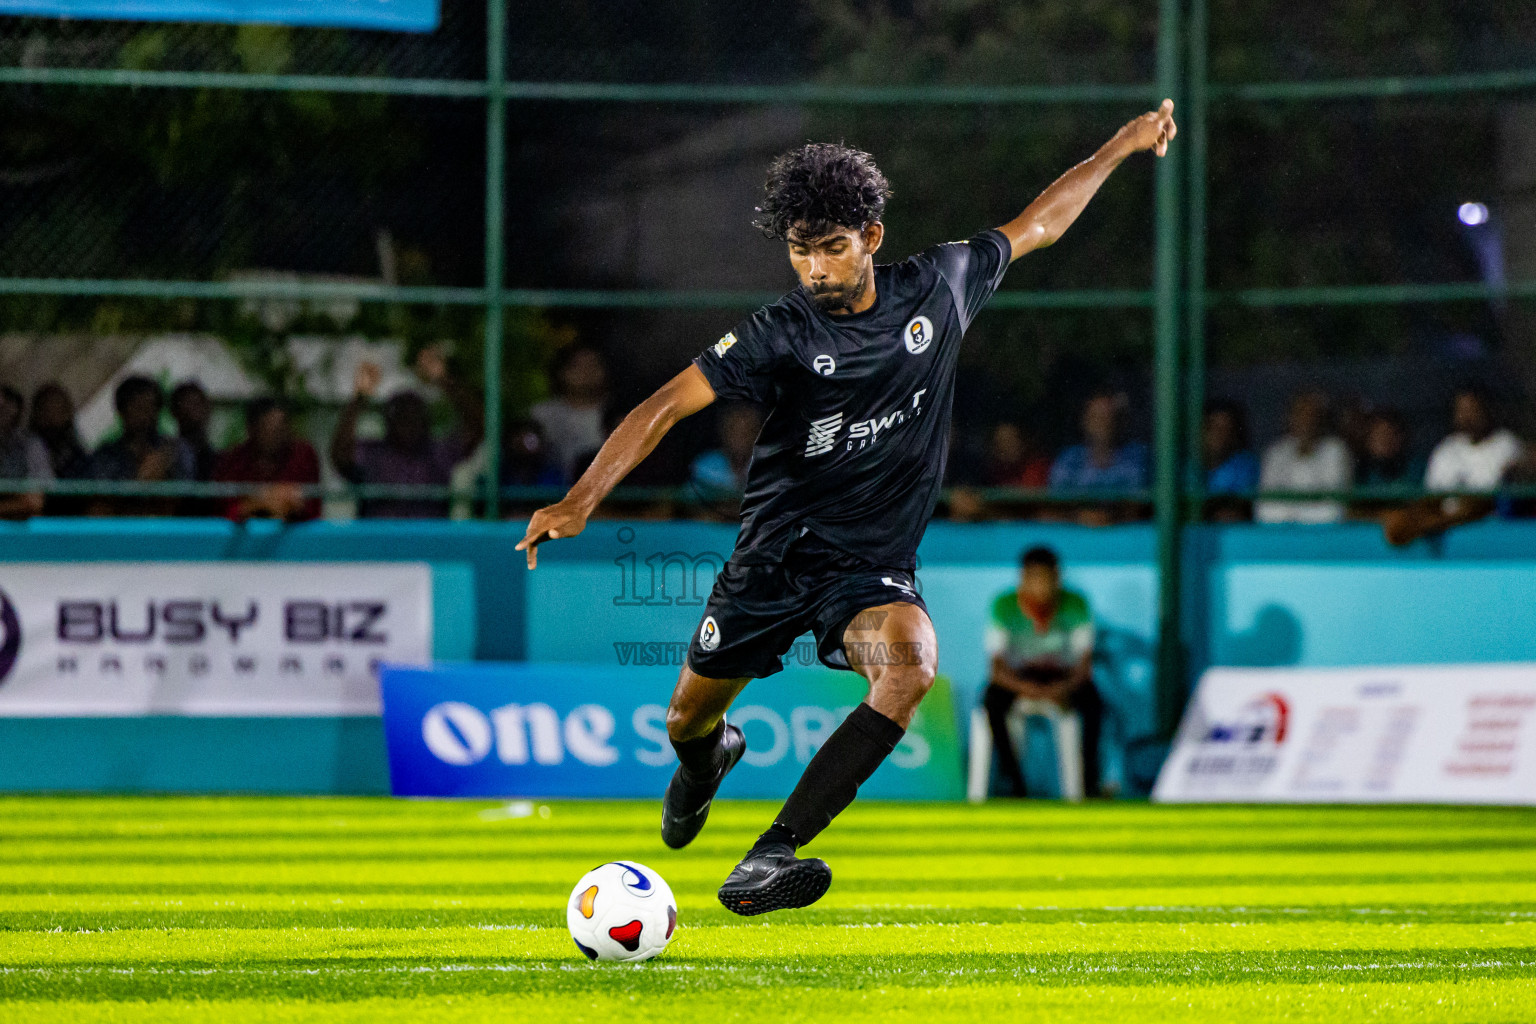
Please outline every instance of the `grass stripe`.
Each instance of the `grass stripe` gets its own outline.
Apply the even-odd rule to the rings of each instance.
[[[973,1023],[1002,1009],[1064,1021],[1265,1020],[1536,1020],[1536,812],[1506,808],[1155,807],[1146,805],[856,805],[812,849],[834,864],[834,889],[813,909],[761,919],[735,919],[716,904],[713,889],[777,805],[721,802],[702,840],[679,854],[659,845],[655,803],[544,802],[550,814],[510,817],[503,803],[357,799],[0,797],[0,1019],[29,1020],[625,1020],[870,1020],[922,1016],[924,1024]],[[563,929],[563,901],[578,874],[617,855],[651,864],[674,886],[685,927],[662,959],[641,967],[587,966]]]

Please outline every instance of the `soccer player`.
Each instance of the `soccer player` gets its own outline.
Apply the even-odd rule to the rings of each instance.
[[[998,286],[1011,261],[1058,240],[1121,161],[1145,149],[1162,156],[1176,132],[1172,100],[1126,124],[1092,156],[1065,173],[1011,222],[966,241],[939,245],[895,264],[875,265],[889,185],[868,154],[841,145],[809,144],[782,155],[770,165],[757,227],[785,243],[800,287],[745,319],[623,419],[564,500],[535,512],[519,545],[534,569],[539,543],[580,534],[593,510],[678,421],[721,399],[754,401],[768,408],[749,464],[736,549],[716,580],[667,711],[668,733],[680,762],[664,796],[661,836],[670,848],[683,848],[700,832],[717,788],[745,751],[743,734],[724,715],[747,682],[782,670],[781,656],[804,631],[813,631],[822,663],[862,674],[869,683],[868,696],[819,748],[775,820],[722,885],[718,898],[742,916],[809,905],[826,893],[832,873],[823,860],[795,856],[853,801],[858,788],[896,747],[935,677],[936,635],[914,581],[915,552],[938,497],[945,465],[957,358],[963,333]]]

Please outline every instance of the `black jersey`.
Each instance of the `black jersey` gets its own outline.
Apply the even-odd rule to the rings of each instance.
[[[1009,240],[994,229],[965,242],[941,244],[899,263],[875,267],[876,303],[864,312],[840,315],[824,313],[799,289],[754,313],[694,360],[719,398],[756,401],[769,408],[752,453],[741,510],[742,526],[732,560],[740,564],[775,563],[792,541],[806,532],[877,565],[910,569],[942,484],[948,450],[954,379],[962,334],[999,284],[1012,256]]]

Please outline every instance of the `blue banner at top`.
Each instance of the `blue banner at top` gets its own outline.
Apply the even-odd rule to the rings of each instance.
[[[125,20],[283,24],[290,25],[344,27],[423,32],[437,28],[439,15],[439,0],[0,0],[0,15],[14,15]]]

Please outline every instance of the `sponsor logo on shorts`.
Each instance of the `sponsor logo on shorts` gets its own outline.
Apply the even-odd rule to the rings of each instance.
[[[809,434],[804,454],[807,457],[819,456],[832,450],[843,421],[843,413],[840,411],[832,415],[811,421]]]
[[[934,329],[931,321],[928,317],[920,315],[908,323],[903,333],[903,339],[908,352],[914,354],[920,354],[930,345],[934,336]]]
[[[699,638],[700,648],[706,652],[713,651],[720,645],[720,630],[713,616],[706,616],[701,627]]]

